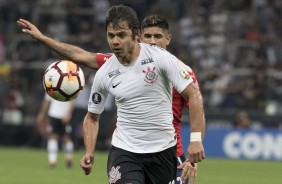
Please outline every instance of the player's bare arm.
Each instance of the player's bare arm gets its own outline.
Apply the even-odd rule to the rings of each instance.
[[[44,99],[41,106],[40,110],[36,118],[36,122],[38,125],[43,122],[44,118],[45,118],[50,105],[50,101],[45,99]]]
[[[202,140],[204,136],[205,123],[204,104],[202,95],[200,91],[197,86],[193,83],[190,83],[185,89],[182,93],[183,97],[189,98],[189,104],[190,124],[191,138],[189,146],[187,152],[187,157],[193,165],[193,163],[201,162],[205,157],[205,154],[204,149],[202,144]]]
[[[193,79],[193,81],[195,85],[199,91],[201,93],[200,87],[198,82],[197,77],[193,70],[192,69],[189,73],[189,74]],[[204,140],[205,130],[205,124],[206,120],[205,119],[205,114],[204,117],[204,121],[201,123],[203,123],[202,126],[201,136],[202,140]],[[188,109],[189,111],[189,99],[186,99],[185,101],[185,105]],[[202,98],[202,94],[199,94],[197,92],[197,96],[200,98]]]
[[[58,41],[47,36],[41,33],[40,31],[35,25],[28,21],[23,19],[19,19],[17,22],[19,26],[23,27],[22,31],[25,33],[29,34],[30,36],[36,40],[62,56],[69,60],[76,62],[76,63],[85,65],[93,69],[98,69],[97,59],[96,57],[96,53],[92,53],[85,50],[76,46]]]
[[[84,141],[86,152],[86,153],[80,161],[80,165],[81,167],[84,171],[85,175],[87,175],[91,173],[92,167],[94,163],[94,155],[96,144],[99,127],[99,121],[100,115],[89,112],[86,115],[83,123]]]

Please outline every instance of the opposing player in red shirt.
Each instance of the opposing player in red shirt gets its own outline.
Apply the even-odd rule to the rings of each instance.
[[[176,132],[177,138],[177,150],[176,154],[177,154],[178,169],[176,181],[177,184],[185,183],[186,179],[185,176],[187,172],[189,176],[189,183],[195,183],[196,181],[197,167],[197,163],[194,168],[189,162],[185,162],[185,157],[182,144],[182,140],[180,132],[181,123],[182,111],[185,106],[189,108],[189,101],[185,99],[182,95],[178,93],[173,86],[172,100],[173,118],[173,124]],[[141,41],[145,43],[153,44],[166,49],[169,44],[171,39],[171,35],[169,32],[169,25],[167,21],[163,17],[159,15],[152,15],[144,18],[141,24]],[[199,87],[196,76],[192,70],[188,71],[189,75],[193,78],[193,82]],[[204,126],[202,130],[204,132]]]
[[[21,19],[17,23],[24,28],[23,31],[24,32],[31,35],[35,39],[59,54],[65,57],[70,60],[87,66],[93,69],[97,69],[101,67],[107,60],[113,54],[95,53],[89,52],[82,49],[76,46],[60,42],[53,39],[44,35],[39,31],[37,27],[28,21]],[[186,161],[182,145],[182,139],[180,133],[182,111],[185,106],[189,108],[189,101],[182,97],[173,87],[173,97],[172,101],[173,115],[173,124],[176,132],[177,138],[177,155],[178,169],[176,181],[177,184],[185,184],[189,176],[189,184],[196,183],[197,169],[197,163],[193,167],[187,158]],[[144,18],[142,22],[140,40],[145,43],[156,45],[165,49],[166,49],[169,44],[171,39],[171,35],[169,32],[169,27],[168,23],[162,16],[158,15],[152,15]],[[198,85],[196,76],[192,70],[188,71],[190,76],[193,78],[193,82]],[[202,125],[202,141],[205,131],[205,125]]]

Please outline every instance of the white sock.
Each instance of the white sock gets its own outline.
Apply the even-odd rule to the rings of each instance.
[[[54,139],[49,139],[47,145],[48,157],[49,163],[56,163],[57,159],[58,145],[58,141]]]
[[[67,141],[67,142],[64,146],[64,150],[66,158],[67,158],[71,159],[72,157],[73,152],[74,150],[74,146],[72,141]]]

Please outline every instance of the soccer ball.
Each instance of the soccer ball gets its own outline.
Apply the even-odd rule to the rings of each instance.
[[[46,69],[43,78],[43,85],[48,95],[53,98],[59,101],[67,101],[75,99],[83,88],[85,84],[85,79],[84,74],[81,68],[73,62],[65,60],[61,60],[53,63]]]

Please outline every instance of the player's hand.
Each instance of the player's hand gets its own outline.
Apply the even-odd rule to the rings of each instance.
[[[188,159],[188,161],[186,161],[176,168],[178,169],[182,169],[181,179],[184,184],[187,179],[188,177],[189,179],[189,184],[196,184],[197,172],[197,162],[196,164],[195,162],[193,167],[191,163]]]
[[[201,162],[205,157],[205,154],[204,149],[202,143],[203,142],[190,142],[188,149],[187,153],[188,151],[187,157],[190,161],[192,165],[195,163]]]
[[[94,161],[94,156],[91,154],[87,153],[87,154],[83,156],[83,157],[80,161],[80,165],[81,167],[84,171],[85,175],[89,175],[92,169],[92,168]]]
[[[23,19],[19,19],[17,22],[17,24],[23,28],[22,30],[23,32],[28,34],[32,36],[34,39],[39,40],[43,37],[43,34],[41,33],[37,27],[28,21]]]

